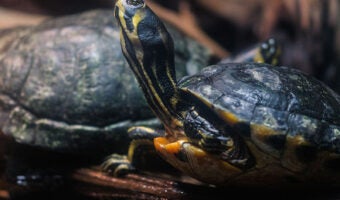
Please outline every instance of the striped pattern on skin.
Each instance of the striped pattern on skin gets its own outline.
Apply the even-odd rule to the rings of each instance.
[[[150,17],[154,13],[147,7],[143,1],[119,1],[116,5],[114,14],[121,27],[121,44],[124,55],[129,63],[137,78],[148,102],[157,117],[159,117],[167,127],[175,127],[183,125],[178,119],[180,116],[175,112],[178,96],[174,66],[173,40],[158,18]],[[148,30],[148,27],[153,26],[156,22],[158,28],[156,32],[152,29]],[[139,30],[143,30],[141,35]],[[143,19],[148,18],[148,20]]]

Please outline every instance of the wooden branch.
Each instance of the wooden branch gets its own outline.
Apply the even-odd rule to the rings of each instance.
[[[186,182],[178,182],[178,177],[173,177],[174,179],[169,178],[169,175],[163,177],[159,174],[128,174],[121,178],[112,177],[102,172],[97,168],[90,169],[88,168],[84,168],[78,170],[73,173],[72,178],[79,183],[84,183],[79,186],[76,187],[77,192],[87,196],[95,197],[100,199],[104,197],[123,197],[131,199],[184,199],[200,197],[205,196],[211,196],[212,187],[196,184],[189,184],[190,181]],[[83,186],[85,182],[88,186]]]
[[[229,199],[237,196],[238,199],[249,199],[255,196],[265,196],[270,197],[275,196],[279,196],[284,199],[292,199],[300,197],[303,199],[315,199],[316,195],[318,199],[333,200],[339,196],[339,187],[326,186],[316,186],[315,189],[309,185],[294,188],[284,187],[273,188],[267,187],[220,187],[214,187],[206,185],[188,184],[182,182],[174,181],[169,178],[162,178],[154,174],[147,175],[143,174],[131,174],[121,178],[117,178],[111,177],[95,169],[80,169],[75,172],[73,177],[77,182],[89,184],[87,186],[77,183],[72,185],[77,185],[75,188],[77,193],[96,199],[120,199],[149,200],[184,199],[188,200],[205,199]]]
[[[129,174],[122,178],[118,178],[109,176],[101,171],[91,169],[87,169],[83,168],[85,169],[80,169],[74,173],[73,177],[74,179],[82,182],[89,183],[102,187],[107,187],[112,188],[116,190],[127,191],[131,192],[132,191],[136,193],[142,193],[159,197],[165,197],[174,199],[179,198],[184,195],[184,191],[181,191],[177,186],[176,182],[167,180],[163,180],[152,177],[143,177],[139,175],[135,174]]]

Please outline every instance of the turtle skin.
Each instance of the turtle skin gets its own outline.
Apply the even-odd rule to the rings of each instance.
[[[146,103],[142,93],[123,56],[120,47],[119,30],[112,17],[112,11],[108,9],[100,9],[72,15],[49,19],[36,26],[0,30],[0,121],[1,131],[14,138],[17,142],[54,151],[96,156],[109,154],[113,152],[125,153],[130,140],[125,131],[131,126],[138,125],[146,125],[156,127],[160,126],[160,122],[156,119]],[[210,60],[211,53],[195,41],[186,37],[174,28],[169,26],[171,32],[176,39],[175,51],[178,68],[179,76],[195,73],[201,66],[205,66]]]
[[[216,175],[203,175],[208,172],[202,172],[197,176],[200,167],[204,169],[203,165],[182,170],[195,177],[209,183],[214,183],[218,185],[257,185],[277,183],[281,184],[304,183],[327,183],[338,184],[340,175],[340,96],[324,84],[316,79],[290,67],[253,63],[229,63],[206,67],[199,73],[179,80],[179,87],[203,101],[209,109],[213,110],[223,122],[232,138],[239,137],[242,142],[240,145],[246,146],[246,153],[250,161],[241,167],[234,163],[235,170],[225,178],[222,171],[219,181]],[[206,148],[201,146],[207,152],[207,156],[212,157],[215,153]],[[189,140],[196,139],[186,131]],[[210,116],[200,113],[207,119],[213,120]],[[228,137],[223,135],[216,135],[212,138]],[[185,151],[191,151],[189,148],[182,146]],[[198,144],[192,144],[192,148],[196,148]],[[238,156],[242,157],[242,153],[238,152]]]

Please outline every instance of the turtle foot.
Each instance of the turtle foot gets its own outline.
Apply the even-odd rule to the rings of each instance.
[[[135,169],[131,164],[126,155],[112,154],[105,159],[105,160],[101,165],[101,170],[111,175],[116,177],[120,177],[135,171]]]

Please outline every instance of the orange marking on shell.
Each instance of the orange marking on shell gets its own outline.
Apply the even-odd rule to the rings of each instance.
[[[238,117],[233,114],[232,113],[221,110],[217,110],[217,111],[219,115],[220,116],[226,121],[230,124],[233,125],[233,124],[237,124],[239,121]]]
[[[252,132],[257,138],[261,138],[261,140],[262,140],[267,137],[272,135],[276,135],[277,133],[278,132],[268,127],[267,126],[254,124],[255,125],[251,125]]]

